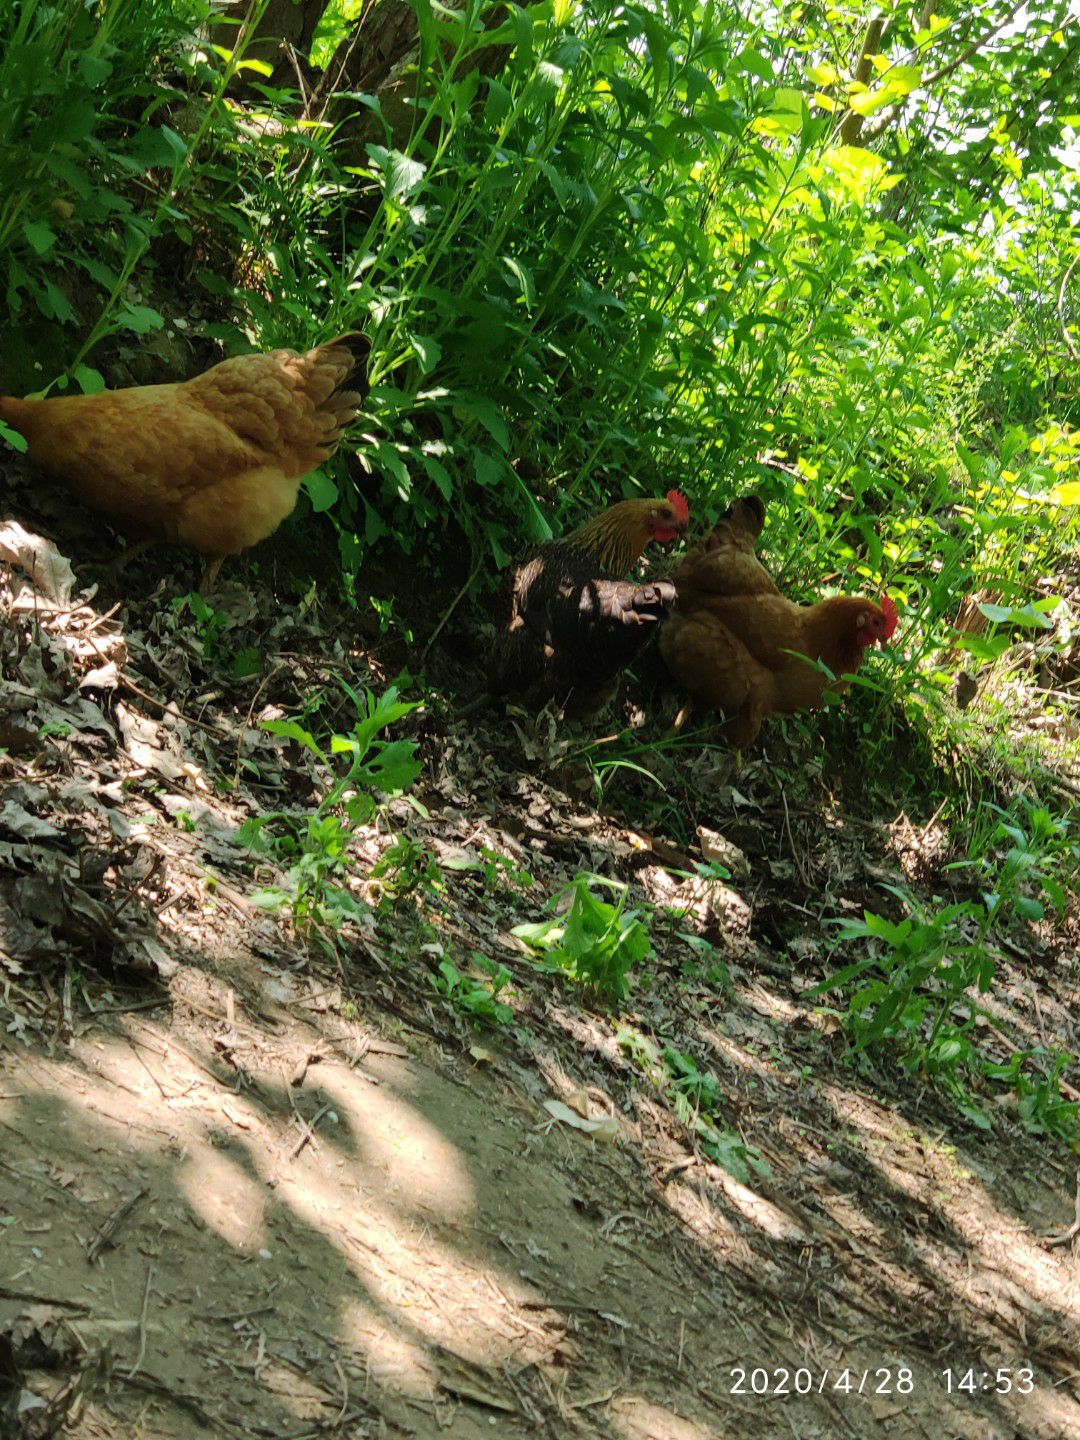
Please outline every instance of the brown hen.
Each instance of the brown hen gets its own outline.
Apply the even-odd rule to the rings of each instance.
[[[335,451],[343,431],[356,416],[367,387],[363,369],[370,343],[360,334],[345,334],[301,354],[287,349],[230,358],[187,382],[135,387],[89,395],[26,399],[0,397],[0,418],[27,438],[29,458],[65,483],[80,500],[106,514],[124,532],[187,545],[209,558],[204,585],[214,577],[223,558],[251,547],[271,534],[295,507],[300,481]]]
[[[764,506],[753,496],[734,501],[715,530],[671,574],[679,597],[660,638],[660,652],[669,671],[691,694],[725,716],[724,737],[741,749],[755,741],[766,715],[821,706],[827,690],[843,690],[842,676],[856,673],[868,646],[890,639],[897,625],[896,607],[886,594],[880,603],[857,597],[836,597],[803,607],[784,597],[756,557],[755,546],[764,520]],[[834,683],[814,662],[821,662],[836,679]]]

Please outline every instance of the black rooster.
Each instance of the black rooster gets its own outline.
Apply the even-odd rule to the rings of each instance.
[[[520,559],[505,589],[499,630],[488,674],[488,689],[495,695],[513,695],[534,708],[554,699],[565,705],[568,714],[585,715],[602,707],[611,698],[620,674],[645,647],[677,597],[675,588],[668,580],[638,583],[620,578],[636,563],[650,542],[668,543],[686,528],[689,518],[687,502],[681,493],[671,490],[665,498],[620,501],[583,525],[567,539],[545,542]]]

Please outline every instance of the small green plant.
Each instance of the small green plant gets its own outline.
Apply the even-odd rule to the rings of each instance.
[[[520,891],[528,890],[534,882],[531,873],[519,866],[513,859],[487,847],[482,847],[478,857],[450,858],[442,862],[442,868],[450,871],[479,873],[482,877],[485,888],[491,891],[498,891],[504,888]]]
[[[837,988],[847,995],[846,1027],[857,1051],[870,1050],[886,1042],[899,1042],[904,1060],[929,1071],[953,1068],[957,1057],[951,1045],[939,1048],[938,1041],[955,1041],[959,1031],[950,1017],[971,985],[985,993],[994,977],[995,960],[984,943],[991,919],[984,907],[969,901],[949,905],[930,913],[910,895],[894,886],[885,886],[914,912],[896,923],[867,910],[861,920],[844,919],[838,922],[838,936],[843,942],[870,941],[870,954],[833,974],[807,993],[814,996]],[[971,1005],[964,1026],[972,1024]]]
[[[626,886],[599,876],[583,873],[549,903],[555,907],[567,894],[572,897],[564,915],[537,923],[516,925],[511,933],[543,953],[547,961],[603,998],[614,1000],[625,998],[629,991],[629,970],[649,957],[652,947],[648,932],[638,913],[626,910]],[[618,894],[614,906],[592,894],[589,883],[606,886]]]
[[[1062,878],[1072,879],[1077,856],[1065,822],[1036,806],[1027,806],[1022,816],[985,804],[974,814],[969,858],[945,868],[974,872],[982,886],[979,897],[938,907],[938,901],[925,906],[901,888],[885,886],[910,912],[897,923],[867,910],[861,920],[841,919],[837,933],[843,942],[866,942],[869,954],[830,976],[808,994],[840,990],[847,1000],[842,1022],[857,1052],[892,1050],[904,1065],[936,1078],[975,1124],[988,1129],[987,1115],[967,1090],[966,1077],[977,1076],[1005,1082],[1018,1095],[1020,1119],[1037,1133],[1060,1134],[1074,1126],[1075,1110],[1058,1095],[1058,1079],[1069,1058],[1055,1057],[1049,1075],[1030,1078],[1020,1058],[1001,1066],[987,1060],[974,1040],[978,1018],[996,1023],[976,998],[992,989],[999,957],[994,937],[1016,922],[1035,922],[1044,917],[1043,895],[1063,914],[1067,901]]]
[[[401,621],[394,613],[394,598],[380,599],[371,595],[369,603],[377,616],[380,636],[398,632],[400,639],[407,644],[411,644],[414,638],[412,629]]]
[[[1079,848],[1070,838],[1068,822],[1040,806],[1022,801],[1013,812],[986,801],[979,809],[989,820],[989,826],[980,824],[977,815],[968,860],[955,863],[953,869],[973,868],[988,886],[982,897],[998,925],[1013,917],[1029,922],[1041,920],[1046,912],[1041,896],[1045,896],[1060,917],[1067,911],[1066,884],[1075,883]]]
[[[497,998],[513,978],[506,967],[489,960],[478,952],[473,952],[472,959],[475,967],[489,976],[489,982],[463,973],[446,957],[439,961],[438,974],[428,977],[434,989],[449,1000],[455,1007],[471,1017],[477,1024],[499,1025],[508,1023],[513,1017],[513,1009]]]
[[[419,889],[434,893],[443,887],[437,860],[430,850],[408,836],[398,835],[384,851],[371,871],[371,878],[378,881],[385,894],[394,902],[412,894]]]
[[[620,1046],[669,1103],[680,1122],[695,1136],[705,1154],[743,1183],[750,1183],[753,1171],[768,1177],[770,1168],[759,1152],[723,1124],[720,1118],[724,1097],[718,1082],[710,1072],[701,1069],[692,1057],[672,1046],[660,1047],[637,1031],[625,1027],[616,1037]]]
[[[391,687],[378,699],[369,689],[361,696],[339,677],[339,682],[355,706],[358,718],[350,734],[333,734],[328,755],[307,729],[291,719],[262,722],[268,732],[296,741],[313,754],[330,777],[334,775],[333,756],[348,756],[345,772],[333,781],[314,813],[303,818],[279,811],[247,820],[237,833],[237,841],[257,854],[270,856],[287,867],[284,881],[253,894],[254,902],[271,909],[287,908],[298,923],[338,925],[344,918],[360,918],[365,912],[342,882],[353,835],[373,818],[379,807],[378,795],[389,798],[406,792],[421,771],[414,740],[382,740],[382,732],[419,707],[419,702],[399,701],[396,687]]]
[[[193,591],[186,595],[172,600],[171,609],[178,614],[187,608],[194,620],[204,659],[209,660],[220,659],[223,651],[222,640],[225,622],[225,617],[217,612],[198,592]]]
[[[709,941],[699,936],[684,933],[681,937],[683,941],[692,951],[695,956],[694,960],[684,961],[681,967],[681,974],[688,980],[701,980],[724,993],[730,993],[732,989],[732,981],[729,967],[723,960],[717,948]]]
[[[1058,1051],[1050,1055],[1040,1049],[1014,1053],[1005,1065],[985,1065],[986,1075],[1007,1085],[1018,1097],[1017,1113],[1026,1130],[1032,1134],[1053,1136],[1069,1144],[1075,1144],[1080,1136],[1080,1104],[1063,1098],[1060,1089],[1062,1073],[1076,1059],[1070,1053]],[[1042,1069],[1039,1062],[1047,1062],[1049,1066]]]

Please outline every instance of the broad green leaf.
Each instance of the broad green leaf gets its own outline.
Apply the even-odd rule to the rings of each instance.
[[[839,73],[833,65],[825,63],[810,66],[806,72],[808,79],[815,85],[822,88],[826,88],[836,83],[839,78]]]
[[[424,454],[421,458],[426,471],[446,501],[450,501],[453,497],[453,482],[450,473],[435,456]]]
[[[138,305],[128,305],[117,316],[117,328],[128,330],[136,334],[145,334],[162,329],[164,325],[164,318],[158,311],[150,307]]]
[[[459,411],[476,419],[504,452],[509,448],[509,430],[499,409],[494,402],[484,397],[476,396],[460,397],[454,411]]]
[[[113,66],[111,62],[102,56],[84,52],[79,58],[79,69],[83,78],[89,86],[93,87],[104,83],[111,75],[113,71]]]
[[[474,455],[474,473],[477,483],[485,488],[497,487],[506,475],[506,462],[500,458],[483,451],[477,451]]]
[[[325,761],[326,757],[323,752],[310,733],[295,721],[287,720],[267,720],[261,722],[262,728],[269,733],[296,741],[320,758]]]
[[[23,233],[27,241],[37,254],[42,255],[48,252],[56,242],[56,234],[49,225],[40,221],[24,222]]]
[[[318,469],[304,477],[303,485],[315,513],[322,513],[330,509],[336,504],[339,497],[338,485],[323,471]]]
[[[861,116],[868,117],[893,102],[897,97],[891,87],[887,85],[872,89],[865,89],[849,94],[848,103],[851,109]]]
[[[385,147],[370,145],[367,150],[383,174],[386,197],[400,201],[411,195],[421,183],[426,172],[426,165],[397,150],[388,151]]]
[[[84,394],[94,394],[101,393],[106,388],[104,379],[98,370],[80,363],[74,368],[73,378],[80,387]]]
[[[994,623],[1005,623],[1031,629],[1053,629],[1052,623],[1043,612],[1047,609],[1046,601],[1042,601],[1020,607],[1010,607],[981,601],[977,607],[983,615]],[[1060,602],[1057,597],[1052,597],[1049,608],[1055,608]]]
[[[0,439],[20,453],[25,453],[28,447],[26,439],[18,432],[0,419]]]
[[[64,323],[69,323],[75,319],[75,313],[68,299],[51,280],[46,280],[44,284],[44,296],[38,296],[38,305],[43,313]]]
[[[442,353],[441,345],[433,337],[410,334],[409,339],[413,349],[420,363],[421,374],[428,375],[437,365]]]

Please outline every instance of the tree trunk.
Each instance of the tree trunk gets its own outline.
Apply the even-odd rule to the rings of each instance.
[[[313,37],[331,0],[268,0],[244,52],[244,60],[257,60],[271,67],[272,74],[269,78],[250,71],[240,71],[233,86],[242,93],[254,84],[265,83],[283,87],[297,86],[297,59],[306,69]],[[236,45],[241,29],[235,22],[243,20],[258,4],[258,0],[226,0],[230,13],[230,23],[213,25],[215,42],[230,50]]]

